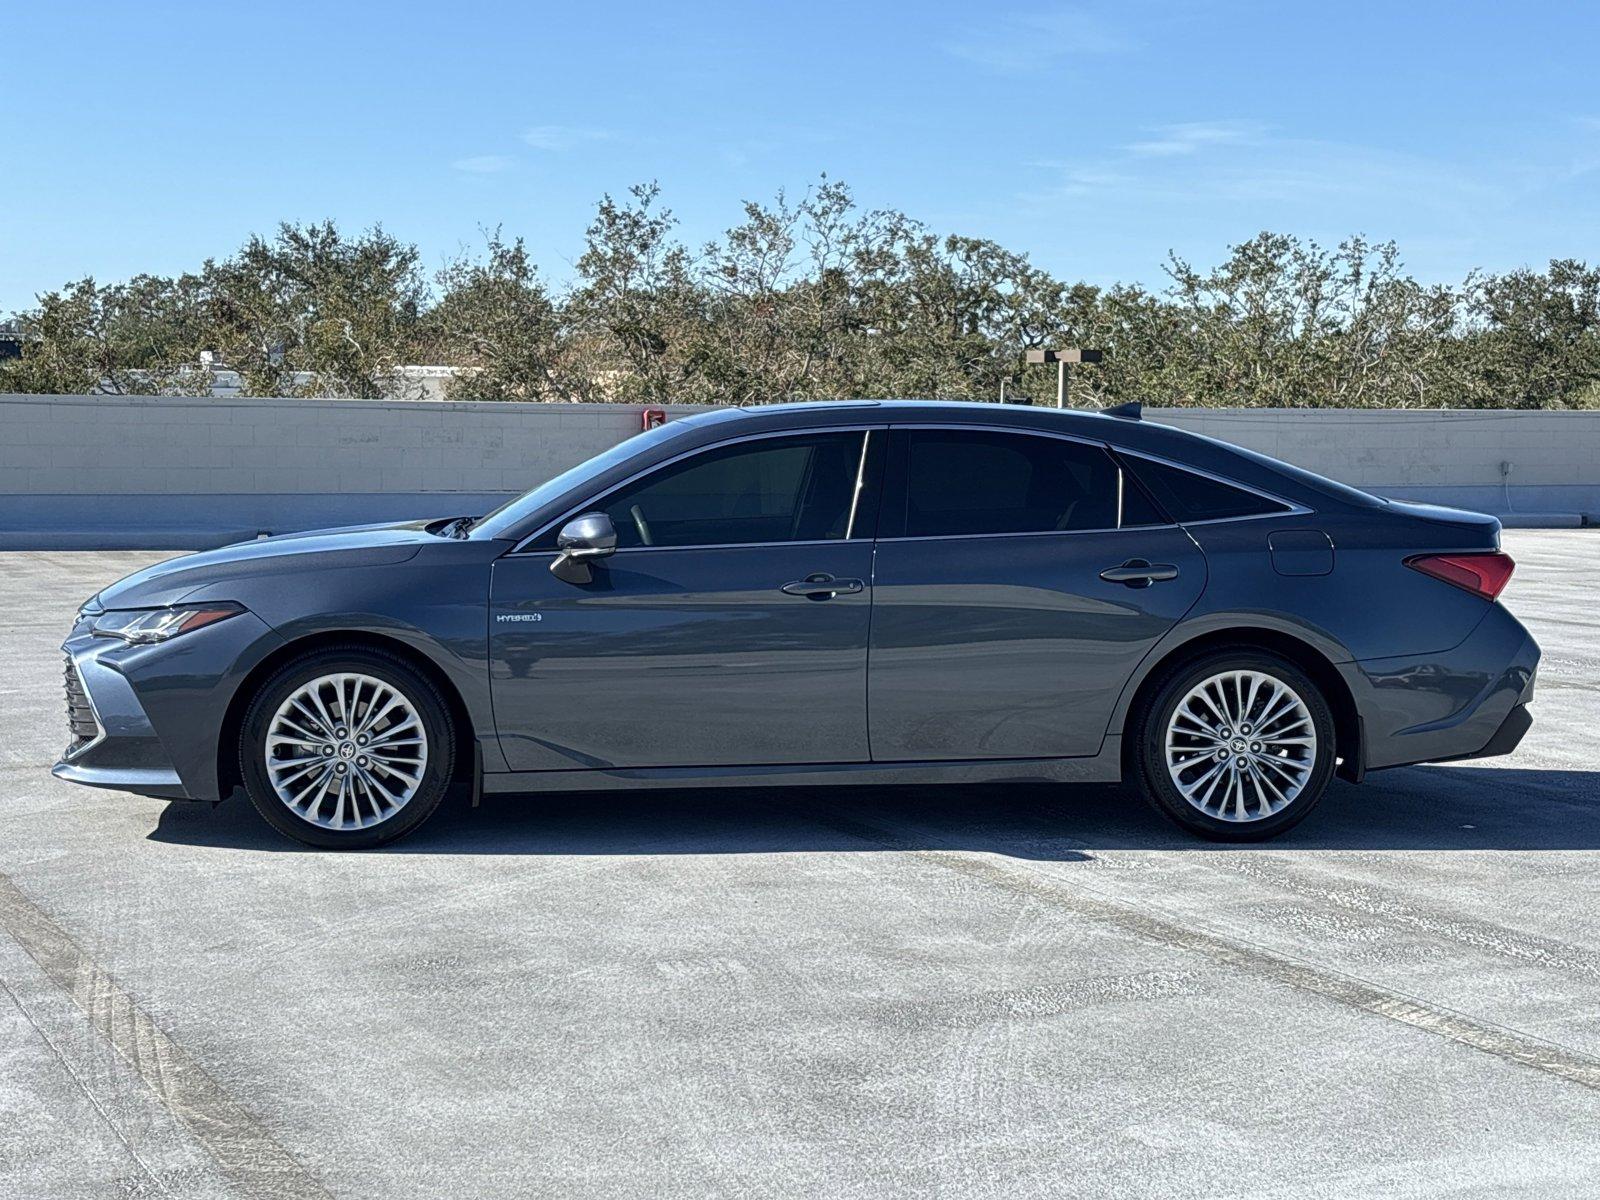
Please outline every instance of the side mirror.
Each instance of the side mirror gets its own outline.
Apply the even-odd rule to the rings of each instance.
[[[611,555],[616,551],[617,534],[611,518],[605,512],[591,512],[576,517],[565,524],[558,535],[557,542],[560,553],[550,566],[551,573],[566,582],[585,585],[592,581],[591,562]]]

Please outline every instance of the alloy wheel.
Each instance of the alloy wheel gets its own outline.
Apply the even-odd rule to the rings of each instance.
[[[1165,762],[1173,784],[1191,807],[1214,819],[1238,823],[1257,822],[1281,812],[1299,796],[1310,780],[1317,758],[1317,731],[1305,700],[1283,680],[1260,670],[1224,670],[1199,681],[1177,702],[1168,721],[1165,738]]]
[[[278,707],[269,724],[264,746],[267,777],[279,800],[300,819],[328,830],[360,830],[391,820],[415,795],[423,781],[428,759],[428,737],[416,705],[396,687],[370,675],[354,673],[321,674],[296,688]]]

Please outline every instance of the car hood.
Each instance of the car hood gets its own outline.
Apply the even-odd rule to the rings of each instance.
[[[88,604],[109,608],[143,608],[175,604],[202,587],[261,574],[395,564],[413,558],[425,545],[439,542],[438,536],[427,531],[438,519],[390,524],[366,525],[280,535],[172,558],[138,571],[100,591]]]

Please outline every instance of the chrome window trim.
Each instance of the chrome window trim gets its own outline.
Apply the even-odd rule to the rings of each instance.
[[[868,429],[862,439],[862,444],[858,462],[858,469],[851,497],[850,508],[844,541],[852,540],[861,494],[864,487],[866,470],[873,431]]]
[[[1220,524],[1278,518],[1285,518],[1315,514],[1315,510],[1302,506],[1290,501],[1282,501],[1290,507],[1281,512],[1249,514],[1232,517],[1209,518],[1195,521],[1179,522],[1181,528],[1190,528]]]
[[[716,551],[765,548],[820,546],[871,545],[871,540],[865,538],[849,539],[838,538],[832,539],[765,542],[752,542],[701,544],[678,546],[638,546],[617,548],[610,557],[646,553],[672,553],[686,551]],[[516,557],[556,556],[559,551],[543,549],[518,553]]]
[[[783,437],[800,437],[826,433],[858,433],[863,435],[863,469],[869,436],[873,431],[884,429],[882,425],[845,425],[766,431],[746,434],[694,447],[638,471],[544,525],[518,542],[504,557],[555,554],[555,549],[524,549],[532,542],[576,516],[591,510],[611,495],[652,473],[699,454],[746,442]],[[721,549],[760,546],[834,545],[867,540],[847,537],[838,539],[822,539],[805,541],[749,542],[663,547],[649,546],[618,548],[615,554],[655,551]]]
[[[1118,455],[1141,459],[1190,473],[1284,506],[1284,511],[1198,520],[1074,530],[1019,531],[1000,533],[925,535],[874,538],[874,542],[989,539],[1111,533],[1145,529],[1185,528],[1235,522],[1314,515],[1314,509],[1237,480],[1162,455],[1130,449],[1108,441],[1060,431],[1008,425],[968,422],[887,422],[881,425],[824,426],[746,434],[686,450],[629,476],[586,503],[573,508],[521,540],[507,556],[556,555],[556,550],[529,550],[524,547],[561,524],[650,473],[700,453],[748,441],[823,433],[863,433],[863,469],[871,432],[901,429],[930,429],[992,432],[1051,438],[1099,448],[1115,460]],[[616,549],[615,554],[791,546],[835,545],[868,539],[846,538],[803,541],[748,542],[669,547],[629,547]],[[1122,467],[1118,462],[1120,489]]]
[[[877,539],[884,543],[966,540],[985,540],[1054,537],[1067,537],[1085,535],[1125,533],[1143,530],[1174,530],[1182,527],[1173,523],[1162,523],[1151,525],[1127,526],[1121,528],[1101,527],[1086,529],[1056,530],[1032,530],[995,533],[977,533],[897,536]]]

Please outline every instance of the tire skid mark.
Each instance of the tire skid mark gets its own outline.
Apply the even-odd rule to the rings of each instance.
[[[68,995],[106,1045],[116,1052],[246,1195],[267,1200],[327,1200],[329,1192],[138,1006],[107,972],[87,956],[59,926],[4,875],[0,873],[0,923],[54,985]]]
[[[1117,1003],[1147,1001],[1166,997],[1199,995],[1206,989],[1205,974],[1199,971],[1150,970],[1110,976],[1096,976],[1016,990],[987,991],[938,1000],[894,1005],[889,1011],[898,1020],[915,1029],[967,1029],[1020,1021],[1037,1020]]]
[[[1473,919],[1458,919],[1431,912],[1385,894],[1382,889],[1343,878],[1315,879],[1284,862],[1280,856],[1268,851],[1235,861],[1218,856],[1205,864],[1208,868],[1237,874],[1265,886],[1292,893],[1369,919],[1463,945],[1526,965],[1568,972],[1600,980],[1600,955],[1548,938]]]
[[[1197,853],[1188,864],[1192,869],[1238,874],[1262,886],[1305,898],[1354,914],[1371,923],[1426,935],[1441,943],[1462,945],[1509,959],[1521,965],[1569,972],[1600,980],[1600,953],[1544,936],[1473,917],[1451,917],[1426,910],[1378,885],[1319,873],[1313,879],[1305,868],[1291,866],[1282,852],[1259,848],[1245,855],[1230,853]],[[1067,836],[1051,840],[1053,846],[1087,854],[1104,853],[1091,844]],[[1559,798],[1548,796],[1540,789],[1540,799],[1560,802]],[[1114,866],[1116,859],[1099,859],[1102,866]]]
[[[1396,1022],[1595,1091],[1600,1091],[1600,1059],[1523,1032],[1484,1021],[1323,966],[1314,966],[1274,950],[1191,926],[1151,908],[1136,908],[1077,883],[1037,875],[1022,865],[972,851],[918,849],[918,844],[889,828],[807,807],[807,815],[818,822],[936,866],[1038,900],[1082,918],[1173,949],[1199,955],[1220,965],[1327,999],[1345,1007]]]
[[[89,1105],[138,1170],[159,1190],[167,1191],[158,1172],[146,1161],[135,1142],[129,1138],[122,1125],[108,1110],[98,1090],[84,1080],[80,1066],[33,1015],[23,1001],[4,978],[0,978],[0,991],[10,1001],[62,1070],[82,1094]]]

